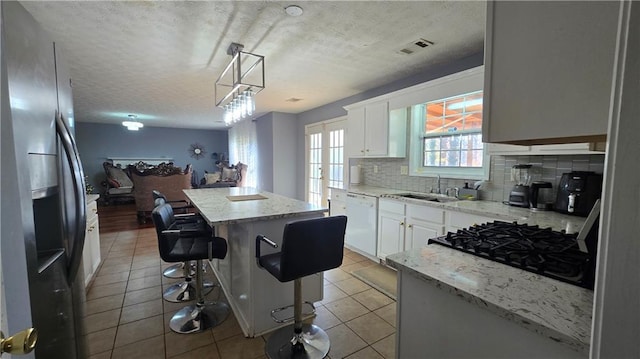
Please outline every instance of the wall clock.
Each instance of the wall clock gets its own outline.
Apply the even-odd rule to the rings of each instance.
[[[188,150],[190,154],[190,156],[196,158],[194,159],[199,159],[204,156],[206,152],[201,144],[197,143],[193,143],[195,144],[191,144]]]

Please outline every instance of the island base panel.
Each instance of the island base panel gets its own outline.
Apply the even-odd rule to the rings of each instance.
[[[437,287],[435,283],[426,281],[404,271],[400,270],[398,274],[398,307],[397,316],[398,324],[396,353],[398,358],[505,358],[562,358],[587,358],[588,354],[575,351],[566,345],[529,330],[518,324],[498,316],[460,298],[455,295]]]

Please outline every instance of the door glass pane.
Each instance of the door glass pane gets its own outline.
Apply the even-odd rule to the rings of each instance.
[[[308,201],[313,204],[321,205],[322,196],[321,187],[322,187],[321,180],[322,152],[322,133],[309,134],[309,167],[308,171],[309,175],[308,182],[309,180],[308,187],[309,192],[308,195]]]

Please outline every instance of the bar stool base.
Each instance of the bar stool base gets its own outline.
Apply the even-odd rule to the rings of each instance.
[[[181,302],[185,302],[197,299],[196,293],[196,289],[192,282],[193,281],[184,281],[172,285],[168,288],[167,288],[163,294],[163,299],[167,301],[176,303]],[[205,281],[203,284],[203,294],[206,296],[212,291],[215,286],[215,284],[209,281]]]
[[[175,279],[184,278],[184,262],[180,262],[182,263],[178,263],[166,268],[163,272],[163,276],[168,278]]]
[[[221,302],[216,302],[216,303],[201,305],[203,304],[197,304],[186,306],[175,314],[170,321],[169,325],[172,331],[182,334],[197,333],[214,327],[220,324],[228,317],[230,310],[228,304]]]
[[[317,326],[312,324],[303,324],[301,338],[298,338],[301,344],[300,351],[294,349],[292,342],[296,341],[294,331],[293,325],[288,326],[277,330],[270,336],[266,343],[265,352],[268,358],[275,359],[289,358],[320,359],[325,357],[329,351],[330,347],[330,341],[326,332]]]

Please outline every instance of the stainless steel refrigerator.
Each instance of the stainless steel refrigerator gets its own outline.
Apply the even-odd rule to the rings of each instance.
[[[5,223],[4,216],[2,226],[21,226],[21,237],[2,238],[4,272],[8,322],[31,319],[32,325],[38,331],[35,358],[87,358],[83,324],[85,293],[81,264],[86,222],[86,210],[83,173],[73,135],[73,105],[69,72],[60,55],[60,49],[26,10],[17,2],[2,2],[1,4],[2,16],[2,104],[10,104],[10,111],[2,110],[2,132],[3,152],[7,149],[14,155],[15,165],[3,169],[3,181],[15,181],[20,200],[12,208],[19,212],[17,223]],[[28,281],[28,293],[20,294],[19,281],[5,280],[23,277]],[[10,309],[21,299],[29,302],[28,310],[21,312]],[[13,258],[8,258],[5,247],[13,251]],[[19,270],[23,262],[26,270]],[[7,157],[3,154],[3,167]]]

